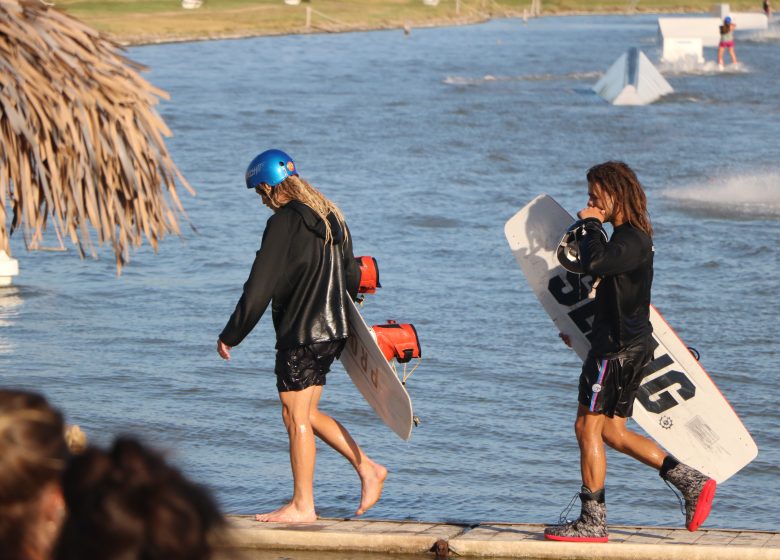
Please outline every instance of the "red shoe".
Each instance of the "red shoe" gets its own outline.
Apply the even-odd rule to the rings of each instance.
[[[697,530],[705,521],[710,513],[717,484],[715,480],[710,478],[697,470],[682,463],[677,463],[674,467],[668,470],[663,477],[668,483],[673,484],[681,493],[685,501],[684,505],[686,520],[686,528],[692,532]]]
[[[562,520],[560,524],[546,527],[543,536],[548,540],[570,542],[608,542],[608,534],[606,518],[606,510],[604,489],[592,493],[587,487],[583,486],[581,492],[573,498],[570,504],[561,516]],[[574,521],[565,522],[565,517],[578,496],[581,502],[581,513],[579,518]]]
[[[717,484],[714,479],[708,479],[705,483],[698,497],[692,517],[686,524],[686,528],[692,532],[697,530],[706,520],[711,510],[713,500],[715,495]]]

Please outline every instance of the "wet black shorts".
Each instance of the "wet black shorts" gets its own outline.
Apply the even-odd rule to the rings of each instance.
[[[338,358],[347,340],[340,340],[313,344],[277,350],[275,366],[275,371],[277,378],[277,388],[279,392],[298,391],[314,386],[322,386],[326,383],[325,378],[334,359]]]
[[[633,343],[619,353],[601,358],[590,353],[583,364],[579,382],[579,403],[588,408],[589,412],[602,413],[609,417],[617,416],[627,418],[632,416],[633,403],[642,380],[645,367],[651,360],[653,352],[652,335]]]

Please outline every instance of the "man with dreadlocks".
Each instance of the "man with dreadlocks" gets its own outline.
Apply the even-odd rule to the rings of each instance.
[[[627,429],[625,420],[632,415],[633,402],[643,377],[644,368],[652,358],[654,348],[649,308],[653,275],[652,229],[647,210],[646,196],[634,171],[625,162],[609,161],[592,167],[587,174],[589,204],[578,213],[585,234],[579,241],[580,264],[585,273],[599,279],[595,297],[595,315],[592,327],[591,350],[583,364],[579,382],[578,407],[575,430],[580,449],[582,487],[580,493],[581,515],[574,521],[546,527],[544,537],[550,540],[584,542],[606,542],[608,538],[605,498],[606,461],[604,443],[658,470],[661,477],[680,491],[685,501],[686,527],[693,532],[704,522],[709,513],[717,482],[664,452],[653,440]],[[604,221],[614,226],[612,237],[608,240],[603,228]],[[569,337],[563,332],[560,337],[570,346]]]
[[[274,214],[267,222],[261,245],[236,308],[218,339],[217,350],[222,359],[230,360],[230,349],[240,343],[256,325],[270,303],[277,340],[275,370],[284,423],[287,429],[294,487],[291,501],[275,511],[256,515],[256,520],[266,522],[310,522],[316,520],[313,491],[313,479],[315,463],[315,435],[345,457],[356,470],[361,482],[361,501],[355,515],[361,515],[376,503],[381,494],[387,470],[366,455],[342,425],[318,409],[326,375],[334,359],[339,356],[348,335],[346,297],[356,298],[361,273],[353,255],[351,238],[343,216],[337,206],[299,176],[293,160],[283,151],[272,149],[259,154],[250,164],[246,173],[247,188],[255,190]]]

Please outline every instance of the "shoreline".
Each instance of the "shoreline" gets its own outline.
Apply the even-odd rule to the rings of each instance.
[[[114,42],[124,47],[135,46],[144,46],[205,41],[228,40],[235,40],[260,37],[278,37],[282,36],[332,34],[359,32],[403,30],[405,25],[396,25],[362,25],[334,27],[329,28],[319,27],[281,30],[277,32],[259,30],[242,33],[231,33],[187,36],[179,37],[161,36],[148,38],[144,37],[125,39],[119,39],[109,34],[109,38]],[[493,19],[504,19],[504,17],[498,18],[486,16],[484,17],[469,17],[452,20],[427,22],[408,26],[409,29],[420,29],[468,25],[484,23]],[[521,16],[506,16],[509,17],[523,17]]]
[[[399,30],[410,33],[413,29],[425,29],[474,25],[502,19],[521,19],[525,17],[529,21],[536,18],[590,16],[617,16],[677,14],[690,15],[707,13],[697,9],[659,10],[642,8],[629,10],[600,11],[578,10],[552,11],[533,16],[511,10],[497,14],[481,13],[455,17],[435,18],[429,20],[411,23],[401,23],[397,22],[373,25],[365,23],[355,24],[337,24],[313,26],[309,28],[301,27],[283,28],[275,32],[263,29],[241,32],[207,33],[197,33],[179,36],[167,35],[154,35],[118,36],[109,32],[100,31],[120,47],[132,47],[223,40],[235,40],[251,38],[340,33],[350,33]],[[92,25],[87,19],[86,23]]]

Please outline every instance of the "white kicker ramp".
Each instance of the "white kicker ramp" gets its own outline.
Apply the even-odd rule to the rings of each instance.
[[[593,89],[598,95],[614,105],[646,105],[655,101],[664,95],[671,94],[674,90],[653,65],[643,52],[633,46],[617,59],[602,78],[596,83]]]

